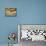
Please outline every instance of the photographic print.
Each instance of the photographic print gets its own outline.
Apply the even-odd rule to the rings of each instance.
[[[5,16],[16,16],[16,8],[5,8]]]

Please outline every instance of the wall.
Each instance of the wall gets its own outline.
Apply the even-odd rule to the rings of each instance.
[[[9,32],[17,32],[18,31],[17,28],[17,24],[46,24],[46,0],[17,0],[14,2],[13,2],[9,0],[0,0],[0,44],[7,44],[8,42],[7,35],[8,37]],[[5,8],[7,8],[8,7],[16,7],[17,9],[17,16],[15,17],[6,17],[5,14]]]

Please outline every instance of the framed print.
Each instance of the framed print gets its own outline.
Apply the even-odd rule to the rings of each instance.
[[[16,16],[16,8],[5,8],[5,16]]]

